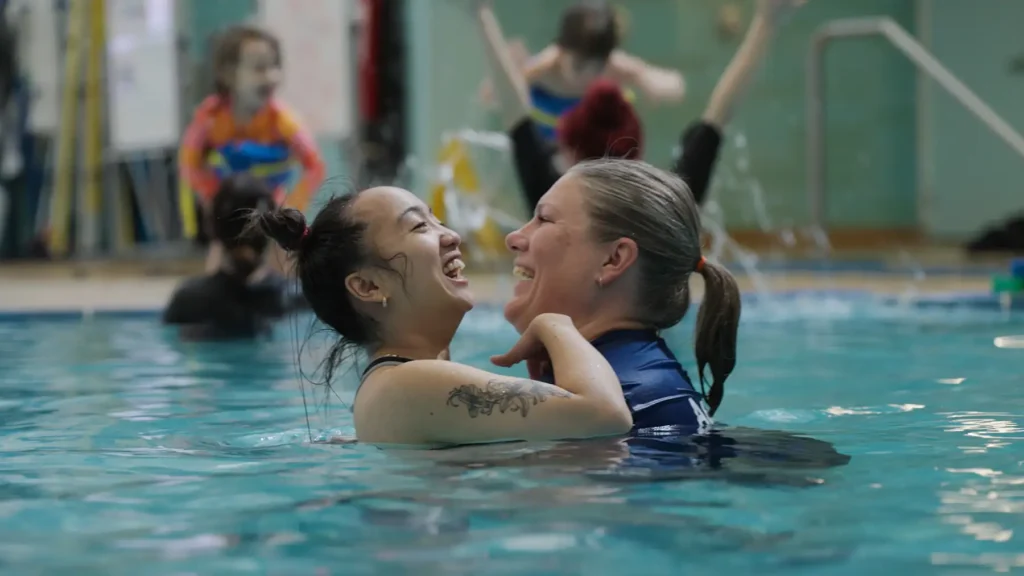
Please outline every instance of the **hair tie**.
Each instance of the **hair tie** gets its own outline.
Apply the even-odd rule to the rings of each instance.
[[[703,256],[701,256],[697,263],[695,267],[695,271],[698,273],[702,273],[704,269],[706,262],[706,258]]]
[[[306,241],[310,234],[310,229],[307,225],[303,231],[301,235],[299,243],[304,245]]]

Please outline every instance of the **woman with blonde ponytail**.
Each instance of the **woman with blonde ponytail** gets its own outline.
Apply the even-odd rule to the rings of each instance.
[[[507,247],[515,253],[513,273],[519,280],[504,311],[506,319],[522,333],[534,318],[545,313],[565,314],[614,368],[633,418],[635,433],[701,434],[708,431],[723,398],[725,382],[735,366],[738,328],[741,310],[740,293],[734,277],[724,268],[706,260],[701,253],[699,209],[693,195],[681,177],[638,160],[600,159],[580,162],[571,167],[539,201],[534,218],[506,238]],[[702,277],[705,289],[696,324],[695,345],[699,390],[659,333],[678,324],[690,306],[690,280],[694,272]],[[532,378],[558,383],[541,354],[528,359]]]

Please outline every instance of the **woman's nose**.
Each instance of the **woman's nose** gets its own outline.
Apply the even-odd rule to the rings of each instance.
[[[461,239],[460,235],[456,232],[447,228],[442,235],[442,245],[446,247],[456,247],[461,245]]]
[[[506,247],[513,252],[520,252],[526,249],[528,242],[526,235],[524,233],[522,228],[521,228],[508,234],[505,239]]]

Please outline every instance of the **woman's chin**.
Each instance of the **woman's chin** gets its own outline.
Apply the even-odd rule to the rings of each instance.
[[[505,305],[503,310],[505,319],[521,334],[525,330],[526,326],[521,326],[520,321],[525,315],[526,301],[522,298],[514,298]]]
[[[453,301],[458,309],[462,311],[463,313],[468,312],[475,306],[475,297],[468,289],[464,288],[451,294]]]
[[[446,277],[445,282],[444,289],[447,294],[456,305],[460,309],[464,312],[471,310],[475,304],[475,298],[470,288],[469,281],[461,278],[457,281],[453,281]]]

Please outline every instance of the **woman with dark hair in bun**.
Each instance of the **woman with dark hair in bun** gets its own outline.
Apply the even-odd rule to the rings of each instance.
[[[302,212],[289,208],[254,214],[252,223],[291,254],[304,297],[319,320],[338,334],[338,340],[327,358],[324,383],[330,385],[335,368],[352,352],[361,351],[369,356],[352,408],[357,439],[369,443],[437,446],[519,440],[548,440],[625,434],[632,428],[632,419],[621,392],[619,381],[607,360],[577,331],[569,317],[557,314],[536,315],[512,349],[491,359],[500,366],[510,366],[543,352],[549,358],[558,385],[527,378],[508,377],[444,359],[452,337],[474,302],[463,269],[459,236],[436,219],[421,200],[405,189],[380,187],[331,198],[308,227]]]
[[[558,118],[556,131],[556,146],[550,146],[544,134],[545,129],[533,115],[527,80],[516,64],[489,3],[480,1],[478,9],[479,24],[493,72],[493,89],[512,143],[515,167],[530,209],[534,209],[541,196],[549,190],[569,166],[587,159],[606,157],[640,159],[643,152],[643,135],[640,121],[634,109],[613,79],[602,79],[592,82],[580,101]],[[732,113],[736,100],[764,53],[776,28],[779,15],[789,7],[802,4],[805,0],[758,0],[757,11],[740,48],[717,83],[702,117],[686,126],[681,136],[682,152],[672,169],[683,179],[700,205],[705,200],[722,139],[722,130]]]

